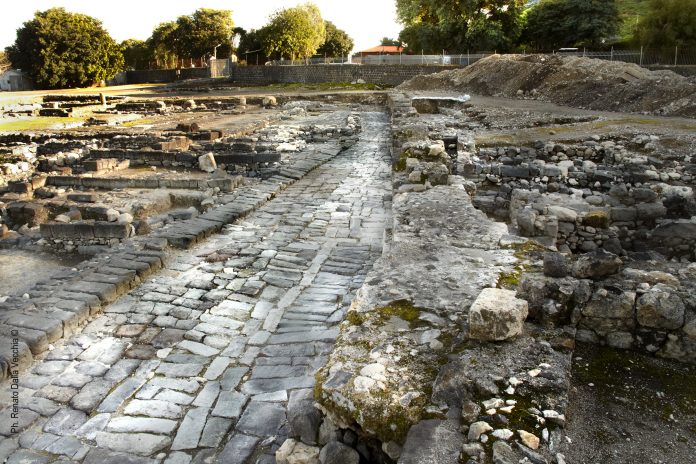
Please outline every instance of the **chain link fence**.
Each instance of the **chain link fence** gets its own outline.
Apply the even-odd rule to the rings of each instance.
[[[458,54],[424,55],[409,55],[405,54],[393,55],[368,55],[362,56],[358,54],[352,56],[336,57],[316,57],[300,60],[277,60],[265,63],[269,65],[294,66],[329,64],[401,65],[423,65],[466,66],[472,64],[481,59],[496,54],[492,52],[483,52],[473,53],[467,52]],[[560,54],[568,56],[577,56],[614,61],[619,61],[633,63],[644,66],[691,66],[696,65],[696,49],[676,47],[664,49],[649,49],[645,48],[628,50],[614,50],[596,51],[581,49],[565,49],[542,52],[548,54]]]

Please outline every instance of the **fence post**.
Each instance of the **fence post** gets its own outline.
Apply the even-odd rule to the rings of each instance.
[[[643,46],[641,46],[640,53],[640,59],[639,63],[641,67],[643,64]]]
[[[583,47],[583,57],[587,56],[586,55],[586,47]]]
[[[675,46],[675,58],[674,65],[677,66],[678,60],[678,46]]]
[[[468,48],[467,53],[467,66],[471,65],[470,64],[470,52]]]

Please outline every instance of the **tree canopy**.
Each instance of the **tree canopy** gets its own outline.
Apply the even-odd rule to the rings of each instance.
[[[136,39],[127,39],[120,44],[124,58],[124,63],[126,68],[135,69],[143,69],[147,67],[152,59],[152,52],[147,42]]]
[[[7,55],[4,51],[0,51],[0,72],[3,72],[7,69],[11,67],[11,64],[9,59]]]
[[[397,39],[390,38],[385,36],[381,39],[380,44],[380,45],[385,46],[401,46],[401,41]]]
[[[696,3],[692,0],[650,0],[648,14],[644,16],[638,27],[638,38],[642,45],[660,47],[689,46],[696,46]]]
[[[64,8],[53,8],[42,12],[35,13],[34,18],[26,22],[18,29],[15,43],[6,49],[13,66],[26,72],[38,88],[50,89],[89,86],[112,77],[123,68],[123,57],[120,46],[112,39],[100,21],[87,15],[67,12]]]
[[[438,53],[444,50],[459,51],[467,49],[484,50],[509,50],[514,46],[521,30],[520,17],[526,0],[396,0],[398,20],[405,26],[399,36],[400,41],[406,43],[408,51]]]
[[[597,47],[617,33],[620,23],[620,18],[615,0],[542,0],[528,11],[526,17],[526,24],[523,37],[531,45],[540,49],[548,49],[575,46],[584,46]]]
[[[262,29],[262,43],[265,54],[272,57],[296,59],[311,57],[325,41],[326,29],[319,9],[314,3],[308,3],[278,11],[271,16],[269,24]]]
[[[231,10],[218,10],[202,8],[197,10],[191,15],[180,16],[176,21],[176,31],[178,50],[179,55],[183,57],[205,57],[213,55],[215,47],[218,46],[217,51],[218,57],[228,57],[232,52],[232,40],[234,33],[234,25]]]
[[[179,38],[177,34],[178,27],[175,21],[162,23],[156,26],[147,42],[148,47],[157,66],[168,67],[175,67],[180,48],[178,45]]]
[[[240,59],[254,64],[257,63],[262,64],[268,61],[268,57],[265,53],[263,43],[266,31],[263,28],[258,30],[245,31],[241,33],[240,41],[237,53]]]
[[[337,57],[344,56],[350,53],[354,46],[354,41],[346,32],[337,28],[331,21],[325,21],[325,41],[318,49],[316,53],[330,57]]]

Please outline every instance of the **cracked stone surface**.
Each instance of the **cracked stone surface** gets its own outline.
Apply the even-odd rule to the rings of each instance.
[[[19,440],[1,428],[0,451],[12,462],[138,463],[241,462],[252,455],[268,463],[289,434],[287,404],[294,390],[313,389],[316,371],[325,363],[341,322],[369,270],[380,255],[391,202],[388,119],[385,113],[363,112],[361,141],[296,182],[251,213],[189,250],[176,252],[160,271],[136,289],[113,302],[80,333],[61,340],[21,378],[19,393],[24,408]]]

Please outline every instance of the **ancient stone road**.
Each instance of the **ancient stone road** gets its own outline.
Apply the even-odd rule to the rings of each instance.
[[[241,463],[253,455],[252,462],[274,462],[273,453],[288,435],[288,406],[301,409],[311,397],[315,373],[323,363],[354,295],[381,250],[391,195],[388,120],[383,113],[363,113],[363,132],[358,143],[302,179],[242,221],[228,227],[193,250],[177,254],[158,275],[110,306],[81,333],[68,339],[21,376],[21,423],[33,423],[23,433],[0,442],[0,455],[10,455],[10,462],[49,462],[56,458],[88,463],[205,462]]]

